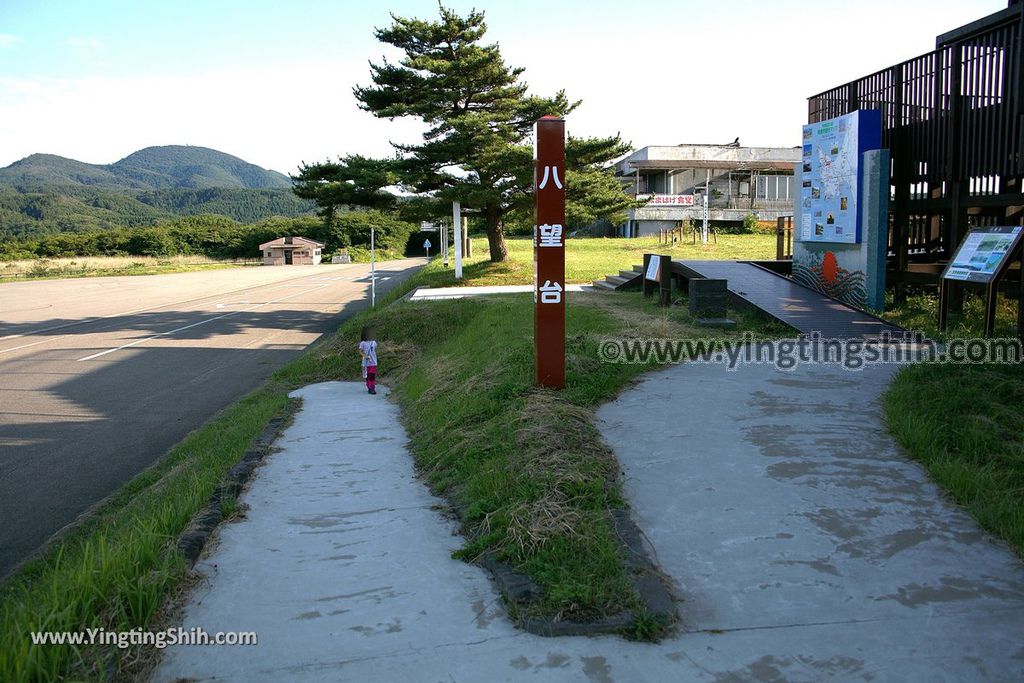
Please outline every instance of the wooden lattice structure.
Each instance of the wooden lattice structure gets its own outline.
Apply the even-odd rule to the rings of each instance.
[[[1010,0],[1008,8],[938,37],[935,50],[809,98],[808,123],[823,121],[859,109],[877,109],[882,111],[883,143],[891,152],[890,243],[889,281],[901,291],[906,283],[936,282],[940,269],[972,225],[1019,225],[1024,217],[1024,67],[1024,0]]]

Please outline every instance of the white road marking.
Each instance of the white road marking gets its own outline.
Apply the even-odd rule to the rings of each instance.
[[[210,318],[172,330],[163,332],[113,348],[78,359],[79,362],[92,360],[157,338],[169,335],[237,314],[253,310],[260,307],[280,302],[308,292],[329,286],[325,284],[311,286],[300,292],[296,292],[287,296],[254,305],[247,308],[234,311]]]
[[[25,332],[0,336],[0,341],[28,336],[73,326],[88,324],[111,318],[136,314],[156,309],[215,297],[228,295],[252,289],[294,281],[309,277],[307,274],[295,278],[250,285],[226,292],[215,292],[211,294],[159,304],[137,309],[109,314],[97,317],[91,320],[77,321],[65,323],[59,325],[31,330]]]
[[[51,337],[35,342],[15,347],[0,350],[0,354],[15,351],[22,349],[27,348],[52,341],[65,338],[68,335],[62,335],[55,337]]]
[[[147,311],[157,308],[172,306],[178,303],[188,303],[217,296],[212,294],[208,296],[158,305],[143,309],[139,309],[121,314],[112,314],[91,320],[75,322],[53,327],[47,329],[52,330],[79,325],[100,322],[104,320],[121,316],[129,316],[133,314]],[[11,352],[50,342],[61,340],[73,335],[65,334],[46,338],[42,340],[5,349],[0,349],[0,354]],[[270,287],[269,291],[290,287],[297,287],[310,288],[313,284],[286,284],[279,287],[276,283],[269,283],[265,285],[258,285],[258,287]],[[243,305],[251,303],[249,298],[236,302],[220,303],[216,304],[216,308],[221,309],[229,305]],[[23,337],[46,331],[47,330],[36,330],[36,331],[0,337],[0,340]],[[106,328],[101,327],[86,334],[93,334]],[[254,287],[249,287],[236,291],[243,291]]]

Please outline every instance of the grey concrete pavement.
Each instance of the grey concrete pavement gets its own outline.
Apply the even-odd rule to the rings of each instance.
[[[917,467],[905,460],[883,431],[876,401],[892,369],[873,368],[861,373],[805,365],[795,374],[750,365],[729,373],[722,366],[686,364],[653,374],[599,412],[602,429],[620,459],[633,512],[675,585],[684,621],[678,634],[656,645],[627,642],[616,637],[546,639],[514,629],[483,571],[450,558],[461,541],[415,473],[398,424],[398,408],[352,383],[327,383],[304,388],[302,409],[243,497],[251,509],[244,520],[223,527],[213,552],[198,565],[207,576],[185,608],[184,628],[259,632],[257,647],[169,647],[154,680],[445,681],[804,681],[837,680],[915,681],[1020,680],[1024,675],[1024,569],[1011,552],[982,533],[964,513],[948,503]]]
[[[494,295],[498,294],[529,293],[534,291],[534,285],[495,285],[491,286],[467,286],[434,288],[426,287],[420,287],[406,295],[409,301],[418,301],[448,299],[457,299],[469,297]],[[593,285],[568,284],[564,287],[566,292],[580,292],[593,290]]]
[[[0,283],[0,520],[0,577],[53,534],[150,464],[219,410],[259,385],[269,374],[367,302],[368,264],[340,266],[250,267],[168,275]],[[378,264],[381,294],[425,262],[421,258]]]

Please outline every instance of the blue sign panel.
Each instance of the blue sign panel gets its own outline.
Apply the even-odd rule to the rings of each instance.
[[[800,237],[801,241],[847,244],[858,244],[861,240],[861,215],[862,193],[859,182],[861,153],[881,148],[881,113],[877,110],[858,110],[849,114],[803,127],[801,189],[801,212]]]

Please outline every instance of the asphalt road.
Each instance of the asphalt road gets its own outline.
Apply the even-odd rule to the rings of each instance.
[[[112,493],[218,411],[257,387],[265,378],[351,314],[369,304],[368,264],[276,267],[254,267],[165,275],[0,283],[0,576],[4,575],[92,505]],[[425,263],[424,258],[378,263],[377,295],[381,295]]]

